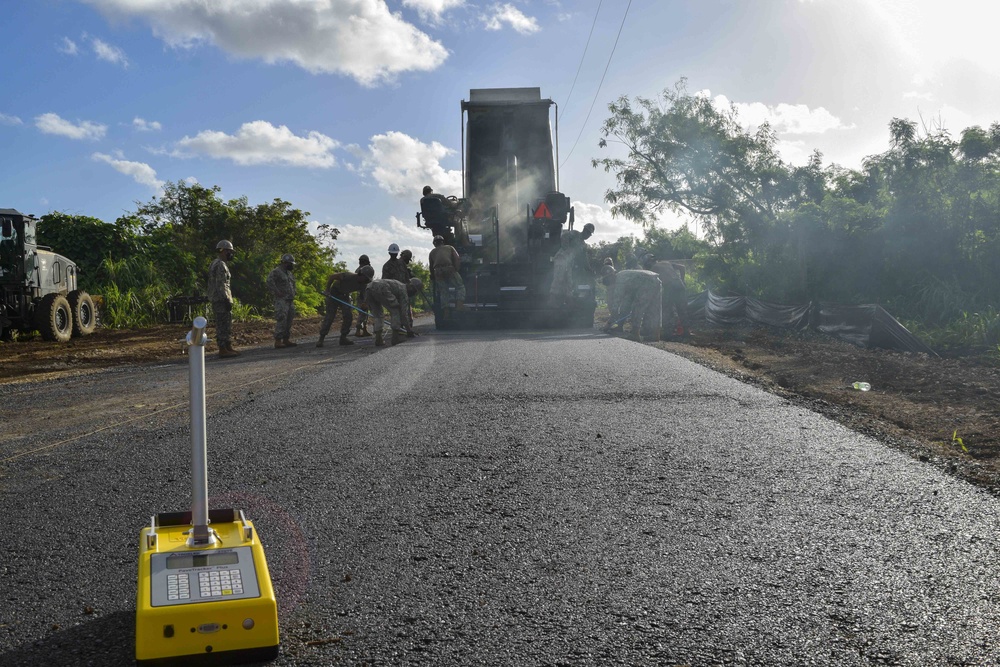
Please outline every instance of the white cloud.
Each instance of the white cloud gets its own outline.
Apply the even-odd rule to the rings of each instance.
[[[21,119],[19,117],[0,113],[0,125],[19,125],[23,124]]]
[[[387,250],[390,243],[397,243],[401,249],[410,249],[413,253],[415,261],[427,264],[427,258],[432,246],[430,233],[426,230],[417,228],[414,221],[407,222],[391,215],[387,225],[371,225],[371,226],[350,224],[344,225],[334,224],[341,232],[337,240],[338,256],[352,269],[356,267],[358,257],[362,254],[367,254],[376,270],[376,277],[381,276],[381,266],[389,258]]]
[[[259,120],[243,124],[236,134],[230,135],[216,131],[204,131],[193,137],[184,137],[177,144],[183,150],[219,159],[229,159],[240,165],[278,164],[287,166],[329,168],[337,164],[331,151],[339,146],[338,142],[323,134],[313,131],[302,137],[294,135],[286,126],[274,126],[266,121]]]
[[[313,73],[338,73],[350,76],[366,86],[392,79],[401,72],[434,70],[447,58],[448,52],[443,46],[390,10],[384,0],[223,0],[215,2],[187,0],[84,0],[113,17],[140,17],[151,25],[156,35],[174,47],[190,48],[202,43],[211,43],[232,55],[275,63],[290,62]],[[431,0],[421,0],[418,4],[431,7]]]
[[[93,161],[103,162],[110,165],[117,171],[132,178],[136,182],[140,184],[145,185],[157,191],[162,190],[164,182],[158,179],[155,170],[147,164],[113,157],[109,155],[96,152],[92,154]]]
[[[95,140],[103,138],[106,132],[107,126],[89,121],[80,121],[75,124],[62,118],[54,113],[46,113],[35,118],[36,127],[44,133],[58,135],[78,140],[82,139]]]
[[[506,25],[521,34],[531,34],[541,30],[535,17],[528,17],[513,5],[508,3],[503,5],[497,4],[493,6],[492,13],[483,17],[484,22],[487,30],[501,30]]]
[[[57,47],[57,50],[65,54],[74,56],[78,55],[78,47],[76,43],[72,40],[66,37],[63,37],[63,41],[61,46]]]
[[[841,120],[822,107],[811,109],[805,104],[794,104],[781,103],[771,106],[756,102],[752,103],[732,103],[744,125],[755,128],[766,122],[779,134],[820,134],[837,129],[852,129],[853,126],[845,126]],[[728,109],[731,103],[723,94],[713,97],[713,104],[720,109]],[[708,91],[702,91],[708,96]]]
[[[92,47],[98,59],[127,68],[129,63],[124,51],[117,47],[109,44],[98,38],[92,38]]]
[[[461,193],[461,172],[457,170],[445,170],[439,162],[454,151],[437,142],[426,144],[401,132],[391,131],[372,137],[367,152],[363,156],[362,170],[370,174],[382,189],[400,198],[418,200],[423,186],[430,185],[438,192],[448,195]]]
[[[451,9],[457,8],[464,5],[464,0],[402,0],[403,7],[404,6],[416,9],[422,19],[436,22],[440,21],[444,13]]]
[[[159,131],[162,129],[162,125],[157,121],[148,121],[138,117],[133,118],[133,127],[138,131]]]

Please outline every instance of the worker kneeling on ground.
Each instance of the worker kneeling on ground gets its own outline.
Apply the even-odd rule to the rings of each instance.
[[[325,292],[326,298],[326,313],[320,329],[318,342],[315,347],[323,347],[325,338],[330,330],[336,315],[339,309],[342,318],[339,345],[354,345],[348,338],[353,318],[353,309],[351,305],[351,294],[355,292],[363,292],[374,277],[374,268],[367,264],[361,267],[355,272],[340,272],[332,274],[327,280]]]
[[[466,294],[463,280],[460,274],[460,266],[461,260],[457,251],[453,246],[446,244],[444,239],[440,234],[433,237],[434,248],[429,254],[429,267],[441,300],[445,304],[449,302],[448,293],[449,288],[455,288],[455,306],[457,310],[464,310],[465,298]]]
[[[365,292],[365,299],[368,304],[374,323],[375,346],[384,346],[383,332],[383,306],[389,311],[392,333],[391,344],[394,345],[405,340],[404,332],[412,331],[412,322],[409,317],[409,299],[420,291],[423,286],[419,278],[413,278],[406,284],[392,279],[378,279],[371,282]]]
[[[605,331],[610,331],[614,324],[622,322],[627,318],[631,320],[631,337],[637,340],[660,340],[661,328],[662,304],[661,300],[662,284],[658,274],[647,270],[624,270],[613,275],[613,280],[608,290],[613,290],[613,295],[608,302],[614,304]]]

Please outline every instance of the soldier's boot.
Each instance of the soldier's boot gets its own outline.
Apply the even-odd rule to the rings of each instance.
[[[411,330],[407,330],[406,335],[407,338],[412,338],[417,336],[418,335],[415,331]]]
[[[234,350],[228,346],[223,346],[219,348],[218,358],[230,358],[234,357],[239,356],[240,353]]]
[[[321,335],[319,338],[317,344],[316,342],[316,347],[321,349],[324,345],[324,340],[325,336]]]
[[[275,339],[274,346],[275,349],[280,349],[286,347],[285,342],[281,339]]]
[[[286,347],[294,347],[298,345],[298,344],[292,341],[288,338],[284,338],[286,339],[283,339],[283,346]]]
[[[366,323],[363,327],[362,331],[363,332],[359,335],[363,337],[371,336],[372,334],[368,329],[367,325]]]
[[[390,343],[391,345],[395,345],[404,341],[405,339],[398,331],[393,330]]]
[[[346,334],[342,334],[344,335],[341,335],[339,340],[339,344],[343,346],[348,345],[352,345],[356,344],[353,341],[349,340]]]
[[[356,329],[355,333],[355,337],[361,337],[365,334],[362,333],[362,326],[359,325]]]
[[[375,346],[379,347],[384,346],[383,333],[379,331],[374,334],[375,338]]]
[[[233,348],[231,343],[227,345],[228,352],[233,356],[240,356],[241,352],[236,350]]]

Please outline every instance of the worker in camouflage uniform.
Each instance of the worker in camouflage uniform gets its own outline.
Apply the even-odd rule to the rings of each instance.
[[[626,317],[631,320],[631,336],[637,340],[659,340],[661,331],[662,304],[661,299],[662,284],[658,275],[652,271],[642,270],[625,270],[615,274],[613,286],[615,310],[611,314],[604,331],[610,331],[612,325]]]
[[[359,309],[357,324],[356,337],[361,337],[370,336],[371,334],[368,330],[367,325],[368,319],[367,306],[364,300],[365,292],[363,288],[358,294],[358,301],[357,306]],[[355,272],[360,274],[365,267],[371,267],[373,276],[374,276],[374,269],[371,265],[370,259],[366,254],[362,254],[359,258],[359,265]]]
[[[593,235],[595,228],[593,224],[587,223],[581,231],[569,230],[562,232],[560,240],[560,249],[553,258],[553,278],[550,290],[550,295],[556,305],[561,305],[571,300],[575,291],[576,273],[581,270],[590,272],[585,242]]]
[[[389,312],[392,331],[391,344],[394,345],[406,339],[400,334],[405,331],[412,331],[412,323],[408,315],[409,299],[422,289],[422,282],[417,278],[413,278],[406,284],[392,279],[378,279],[373,281],[368,285],[365,298],[374,321],[375,346],[384,346],[383,332],[383,319],[382,310],[384,306]]]
[[[274,299],[274,305],[276,322],[274,334],[275,342],[274,347],[278,349],[298,346],[290,340],[292,322],[295,316],[294,299],[296,292],[295,278],[292,269],[296,266],[292,255],[287,253],[282,256],[279,266],[272,270],[267,278],[266,283]]]
[[[433,239],[434,247],[429,254],[429,268],[441,301],[446,307],[449,302],[448,293],[449,288],[455,288],[455,310],[464,310],[466,294],[464,284],[460,272],[461,259],[456,249],[452,246],[445,243],[445,239],[440,235],[436,235]]]
[[[351,304],[351,294],[355,292],[363,293],[374,276],[374,270],[371,266],[361,267],[357,273],[348,271],[335,273],[328,278],[325,289],[326,299],[326,313],[320,329],[318,342],[315,347],[323,347],[325,337],[329,332],[338,310],[341,312],[342,322],[340,330],[339,344],[347,346],[355,344],[347,338],[351,328],[353,311]]]
[[[404,284],[409,284],[409,282],[414,276],[410,265],[412,261],[412,251],[408,249],[403,249],[399,256],[399,261],[403,264],[405,271],[405,280],[403,280]],[[412,324],[413,316],[413,311],[412,306],[415,299],[411,299],[408,308],[408,316]],[[406,333],[407,337],[415,337],[417,334],[413,331],[411,326]]]
[[[207,296],[212,306],[220,358],[227,358],[239,356],[239,352],[233,349],[231,341],[232,317],[232,309],[233,299],[230,286],[231,274],[227,263],[234,257],[234,246],[229,240],[221,240],[216,247],[218,255],[211,265],[209,271],[207,290]]]
[[[665,336],[672,336],[678,334],[687,335],[687,302],[686,287],[680,274],[671,262],[663,260],[658,261],[653,253],[647,253],[642,261],[643,268],[655,272],[660,277],[662,285],[662,331]]]
[[[395,280],[405,284],[408,280],[405,264],[399,258],[400,249],[397,243],[392,243],[388,248],[390,259],[385,262],[382,268],[381,279]]]

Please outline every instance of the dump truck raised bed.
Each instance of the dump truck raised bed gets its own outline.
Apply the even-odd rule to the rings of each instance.
[[[8,339],[13,331],[29,332],[37,330],[45,340],[67,342],[73,336],[88,335],[96,329],[97,315],[92,296],[77,288],[77,265],[65,257],[55,253],[49,247],[37,245],[36,238],[37,219],[13,209],[0,209],[0,320],[0,336]]]

